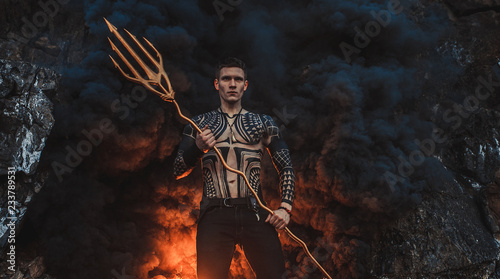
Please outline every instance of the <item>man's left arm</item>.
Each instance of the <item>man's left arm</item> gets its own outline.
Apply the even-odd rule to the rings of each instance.
[[[272,159],[274,165],[279,175],[281,195],[281,201],[280,208],[286,208],[284,209],[279,209],[275,211],[275,215],[268,217],[268,221],[278,229],[283,229],[289,222],[294,198],[295,188],[295,176],[288,147],[283,139],[278,127],[274,121],[270,116],[264,115],[262,117],[266,131],[266,136],[264,140],[265,145],[266,145]]]

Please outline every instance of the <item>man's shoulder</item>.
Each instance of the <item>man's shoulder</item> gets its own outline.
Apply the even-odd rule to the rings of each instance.
[[[276,125],[273,118],[270,116],[266,114],[261,114],[250,112],[253,117],[254,117],[259,119],[266,128],[270,126],[276,126]]]
[[[214,121],[218,121],[216,118],[218,114],[217,110],[212,111],[197,115],[191,118],[192,121],[200,128],[202,128],[214,122]],[[195,138],[196,131],[194,127],[189,123],[185,126],[183,133],[192,137]]]
[[[277,135],[279,134],[279,130],[277,126],[277,125],[272,117],[266,114],[261,114],[250,112],[246,112],[243,121],[244,122],[248,124],[245,126],[261,127],[265,133],[272,136]]]
[[[266,114],[260,114],[252,113],[253,116],[258,119],[262,126],[265,132],[266,133],[270,136],[281,136],[278,134],[280,134],[278,126],[272,117]]]
[[[211,111],[197,115],[191,119],[193,120],[193,121],[198,123],[199,122],[219,116],[219,112],[218,109],[216,109]]]
[[[251,118],[257,118],[264,122],[267,120],[272,120],[272,117],[268,116],[270,115],[260,113],[256,113],[251,111],[246,111],[244,115]]]

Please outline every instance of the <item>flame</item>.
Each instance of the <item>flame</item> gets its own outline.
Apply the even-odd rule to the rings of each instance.
[[[194,190],[197,186],[175,186],[173,191],[164,189],[158,190],[160,196],[174,197],[180,201],[189,201],[191,204],[181,204],[176,207],[168,207],[161,203],[156,203],[147,211],[152,211],[153,219],[160,229],[154,230],[151,237],[153,250],[142,262],[139,268],[140,279],[196,279],[196,221],[201,194]],[[230,270],[230,278],[241,278],[250,279],[255,278],[252,269],[247,261],[241,248],[236,246]],[[159,196],[158,200],[162,200]]]

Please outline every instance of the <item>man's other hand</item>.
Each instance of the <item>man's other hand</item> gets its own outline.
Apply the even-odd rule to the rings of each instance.
[[[197,147],[205,153],[215,146],[216,142],[216,141],[215,137],[210,129],[208,129],[208,125],[204,127],[201,134],[200,132],[196,137],[196,143]]]
[[[265,222],[267,222],[274,226],[276,229],[280,230],[285,228],[288,224],[290,220],[290,216],[286,211],[282,209],[277,209],[279,210],[275,210],[273,215],[269,215],[266,220]]]

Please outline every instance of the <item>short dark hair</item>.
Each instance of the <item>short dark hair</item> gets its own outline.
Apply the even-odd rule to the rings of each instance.
[[[221,60],[220,60],[217,66],[215,73],[215,76],[218,80],[220,77],[220,72],[222,68],[227,67],[236,67],[240,68],[244,71],[244,75],[245,81],[247,78],[247,69],[245,63],[241,60],[237,58],[233,57],[227,57]]]

